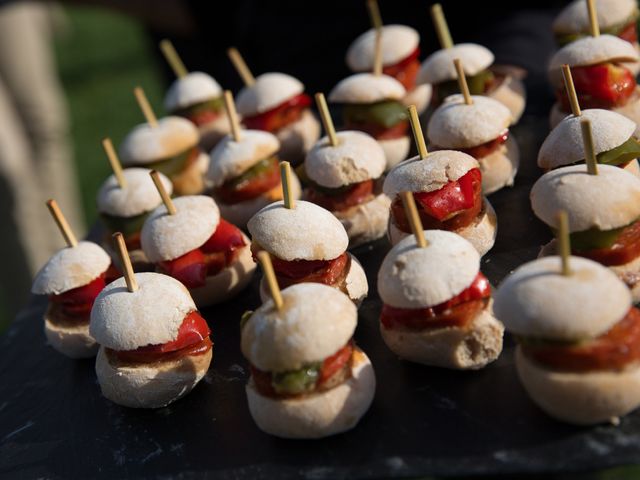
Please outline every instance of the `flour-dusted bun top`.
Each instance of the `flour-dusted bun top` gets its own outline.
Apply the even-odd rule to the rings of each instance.
[[[622,25],[626,22],[631,21],[638,9],[636,0],[595,0],[599,28],[604,30],[616,26]],[[556,34],[585,33],[590,33],[590,24],[586,0],[574,0],[561,11],[555,19],[553,23],[553,29]]]
[[[384,74],[378,75],[374,75],[370,73],[358,73],[350,76],[340,81],[331,91],[328,98],[330,102],[338,103],[357,104],[374,103],[386,100],[400,100],[406,95],[406,91],[403,85],[393,77]]]
[[[220,221],[220,213],[217,205],[211,197],[200,195],[178,197],[173,201],[177,211],[174,215],[169,214],[164,204],[156,208],[145,221],[141,233],[141,242],[143,250],[150,262],[156,262],[172,260],[200,247],[213,235]]]
[[[138,289],[134,292],[129,292],[124,277],[119,278],[105,287],[96,299],[91,313],[90,328],[91,335],[102,346],[120,351],[133,350],[143,346],[164,344],[177,338],[179,329],[187,314],[196,310],[195,304],[185,286],[177,280],[169,276],[151,272],[135,273]]]
[[[381,43],[382,61],[383,66],[389,66],[394,65],[405,59],[415,51],[419,45],[420,37],[417,31],[410,27],[403,25],[386,25],[382,27],[382,39]],[[350,69],[356,72],[373,71],[376,31],[372,28],[357,37],[347,50],[346,58],[346,62]]]
[[[202,72],[190,72],[184,77],[176,79],[172,84],[166,94],[164,105],[166,110],[170,112],[192,106],[196,104],[215,99],[222,95],[222,90],[220,86],[212,76]]]
[[[256,77],[254,85],[246,86],[238,93],[236,100],[236,105],[238,113],[243,116],[253,116],[257,114],[263,113],[276,107],[295,96],[304,92],[304,85],[297,79],[289,75],[282,73],[266,73]]]
[[[154,210],[162,201],[150,175],[150,170],[143,168],[129,168],[122,171],[127,185],[123,189],[119,185],[115,175],[111,175],[102,185],[97,196],[97,207],[99,212],[118,217],[132,217]],[[161,181],[168,194],[172,195],[173,187],[171,181],[164,175],[158,172]]]
[[[484,46],[472,43],[461,43],[447,49],[442,49],[435,52],[428,57],[422,64],[417,76],[417,84],[425,83],[434,84],[458,79],[454,64],[454,59],[459,58],[463,65],[464,71],[467,76],[472,76],[477,74],[491,66],[494,61],[494,56],[492,52]]]
[[[342,292],[329,286],[317,283],[300,283],[282,290],[283,304],[282,310],[276,309],[272,299],[266,302],[254,312],[242,329],[241,348],[245,357],[260,370],[271,372],[280,372],[299,369],[308,364],[322,361],[334,354],[347,344],[353,335],[357,322],[357,310],[353,302]]]

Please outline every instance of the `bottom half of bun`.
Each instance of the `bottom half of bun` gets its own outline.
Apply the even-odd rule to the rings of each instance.
[[[196,288],[188,289],[194,301],[199,308],[213,305],[227,300],[233,297],[243,290],[250,283],[256,268],[256,264],[253,259],[250,248],[250,242],[247,237],[243,234],[245,245],[240,251],[235,261],[216,275],[206,277],[206,285]]]
[[[631,291],[633,303],[640,303],[640,256],[639,256],[627,263],[622,265],[609,266],[608,268],[614,272],[627,286]],[[558,255],[557,241],[554,239],[541,248],[538,257],[543,257],[555,255]]]
[[[326,437],[352,429],[366,412],[371,405],[375,392],[376,380],[372,364],[366,355],[360,350],[356,348],[353,355],[352,374],[351,378],[329,390],[300,397],[285,399],[272,398],[261,395],[255,388],[251,378],[246,388],[247,396],[250,413],[260,429],[269,434],[285,438],[309,439]]]
[[[622,371],[603,371],[574,373],[548,370],[529,360],[518,346],[515,353],[517,371],[524,388],[535,403],[550,416],[568,423],[580,425],[591,425],[610,421],[616,423],[617,419],[640,406],[640,367],[636,364]]]
[[[276,134],[280,142],[280,149],[277,155],[283,160],[289,161],[294,166],[303,162],[306,154],[320,137],[320,124],[309,108],[303,111],[300,119],[285,127],[277,131]]]
[[[205,189],[204,174],[207,171],[209,162],[209,156],[201,152],[195,161],[192,163],[185,169],[177,174],[171,176],[171,180],[173,185],[173,194],[177,196],[190,195],[194,195],[202,193]]]
[[[518,146],[514,138],[510,135],[504,145],[499,148],[490,154],[478,160],[482,174],[482,189],[484,194],[487,195],[495,192],[506,186],[512,186],[519,166],[520,155]]]
[[[421,84],[415,86],[412,90],[408,91],[405,97],[402,99],[402,103],[407,106],[415,105],[418,115],[422,115],[428,107],[431,100],[433,90],[431,84]]]
[[[513,119],[512,124],[517,123],[523,114],[526,104],[526,92],[524,84],[521,80],[509,75],[507,75],[499,86],[488,95],[493,99],[497,100],[507,107],[510,111]]]
[[[401,358],[414,362],[427,365],[455,369],[479,369],[496,360],[502,351],[504,327],[491,313],[489,309],[485,309],[478,314],[466,328],[455,327],[437,328],[419,330],[388,328],[381,324],[380,328],[383,339],[389,348]]]
[[[344,292],[358,307],[363,301],[366,297],[368,293],[368,283],[366,275],[362,266],[356,258],[349,253],[350,259],[349,268],[344,281],[341,285],[334,286],[334,288],[338,288]],[[260,284],[259,292],[262,303],[266,302],[271,296],[265,277],[262,277]]]
[[[204,152],[210,152],[214,147],[226,134],[230,133],[230,126],[226,114],[221,114],[210,122],[198,126],[200,137],[200,146]]]
[[[141,248],[128,250],[128,252],[134,272],[148,272],[155,271],[155,265],[149,261],[144,252]],[[114,265],[119,269],[121,260],[119,254],[115,249],[111,235],[109,235],[102,243],[101,245],[110,256]]]
[[[379,194],[368,202],[352,207],[347,210],[333,213],[341,222],[345,228],[349,237],[349,248],[351,248],[380,238],[384,236],[386,232],[389,216],[391,201],[385,194]]]
[[[494,210],[489,201],[485,198],[482,212],[471,224],[454,232],[469,241],[479,253],[482,257],[493,247],[497,233],[497,218]],[[404,238],[411,235],[398,229],[390,218],[388,226],[388,236],[392,245],[394,245]]]
[[[386,164],[385,171],[388,171],[396,165],[407,158],[411,144],[409,135],[394,139],[378,140],[377,141],[384,151],[386,160]]]
[[[200,355],[188,355],[177,359],[146,364],[119,364],[118,360],[113,361],[102,346],[98,353],[96,361],[96,373],[103,395],[110,400],[120,405],[133,408],[161,408],[188,394],[204,376],[208,370],[212,357],[212,348]]]
[[[98,351],[99,346],[89,332],[89,322],[71,326],[61,325],[51,321],[49,318],[49,309],[44,318],[44,332],[48,342],[55,350],[70,358],[77,359],[94,357]]]

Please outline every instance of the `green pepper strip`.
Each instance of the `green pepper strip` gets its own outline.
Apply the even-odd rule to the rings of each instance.
[[[379,102],[366,104],[345,104],[343,114],[346,122],[357,124],[373,124],[381,126],[385,128],[390,128],[399,123],[408,119],[406,107],[400,102],[393,100],[387,100]]]
[[[130,236],[141,231],[144,222],[150,213],[145,211],[144,213],[130,217],[123,217],[111,215],[104,213],[100,213],[100,216],[107,228],[112,232],[121,232],[126,237]]]
[[[631,138],[619,146],[607,151],[599,153],[596,157],[598,163],[617,166],[628,162],[639,157],[640,157],[640,142],[632,136]]]
[[[574,232],[570,234],[570,241],[572,250],[579,251],[586,251],[596,249],[609,248],[614,245],[617,239],[623,230],[637,221],[636,219],[634,221],[624,226],[615,229],[605,230],[601,230],[594,228],[578,232]],[[555,228],[550,229],[556,234],[558,233]]]
[[[274,389],[278,394],[283,394],[294,395],[304,393],[313,389],[319,377],[322,363],[318,362],[309,365],[297,370],[273,373],[271,382]]]
[[[209,111],[220,112],[224,107],[224,102],[221,96],[220,97],[194,104],[190,106],[178,109],[173,112],[176,115],[188,118],[203,112]]]

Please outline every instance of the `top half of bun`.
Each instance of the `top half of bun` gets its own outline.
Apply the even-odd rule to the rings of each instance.
[[[632,20],[638,9],[636,0],[596,0],[597,21],[601,29],[607,29],[616,26],[622,25],[626,22]],[[584,0],[574,0],[561,11],[555,19],[553,23],[553,31],[557,34],[584,33],[589,33],[590,25],[587,4]]]
[[[222,94],[222,89],[215,79],[209,75],[203,72],[190,72],[186,76],[176,79],[172,84],[166,94],[164,104],[167,111],[171,112],[180,109],[189,107],[193,105],[220,97]]]
[[[282,310],[275,309],[273,300],[269,300],[254,312],[242,329],[241,348],[244,355],[254,366],[263,371],[278,372],[298,369],[310,363],[321,362],[341,349],[353,335],[357,322],[357,311],[353,302],[339,290],[319,283],[300,283],[282,290],[283,304]]]
[[[245,86],[239,93],[236,99],[236,106],[239,114],[243,116],[251,116],[265,112],[304,92],[304,85],[297,79],[287,74],[270,72],[272,73],[265,73],[256,77],[254,85]]]
[[[406,95],[406,91],[403,85],[393,77],[383,74],[379,75],[375,75],[371,73],[359,73],[350,76],[340,81],[331,91],[328,98],[330,102],[350,104],[359,104],[374,103],[389,100],[400,100]]]
[[[512,122],[512,116],[510,110],[498,101],[486,96],[472,96],[473,104],[467,106],[462,95],[457,94],[447,98],[434,112],[429,121],[427,131],[430,144],[453,149],[474,147],[495,139],[508,128]]]
[[[463,64],[464,71],[467,76],[472,76],[477,74],[491,66],[494,61],[494,56],[492,52],[484,46],[472,43],[461,43],[447,49],[440,49],[429,56],[422,64],[417,76],[417,84],[425,83],[434,84],[457,79],[457,73],[454,64],[454,59],[459,58]]]
[[[607,331],[624,317],[631,306],[631,293],[622,281],[609,269],[593,261],[580,257],[569,257],[571,274],[567,276],[561,274],[561,257],[553,256],[532,261],[520,267],[503,282],[494,294],[494,311],[497,318],[503,322],[508,330],[517,335],[548,340],[575,341],[594,338]]]
[[[408,26],[395,24],[382,26],[382,38],[381,42],[382,62],[384,66],[394,65],[403,60],[413,53],[419,45],[420,37],[416,30]],[[349,47],[346,54],[346,62],[351,70],[357,72],[369,71],[373,70],[376,31],[372,28],[357,37]]]
[[[181,325],[186,315],[197,308],[185,286],[171,276],[150,272],[135,273],[138,290],[129,293],[124,277],[119,278],[105,287],[95,300],[90,319],[90,333],[100,345],[116,350],[132,350],[143,346],[162,344],[176,339]]]
[[[335,188],[371,179],[376,179],[382,175],[386,166],[386,159],[384,151],[378,142],[368,134],[358,131],[337,131],[338,145],[334,147],[330,144],[328,136],[320,139],[307,154],[305,161],[305,170],[308,177],[315,183],[328,188]]]
[[[143,168],[129,168],[123,170],[126,186],[121,188],[115,176],[111,175],[102,185],[97,194],[97,207],[99,212],[120,217],[132,217],[155,209],[162,201],[160,196],[150,176],[150,170]],[[173,187],[171,181],[164,175],[158,171],[162,183],[168,194],[172,195]]]
[[[438,305],[454,297],[470,286],[480,270],[480,257],[477,251],[469,241],[452,232],[437,230],[428,230],[424,232],[428,245],[423,248],[417,246],[415,238],[412,234],[405,238],[393,247],[386,256],[378,273],[378,291],[384,303],[397,308],[423,308]]]
[[[60,294],[73,289],[84,286],[97,278],[107,270],[111,263],[111,259],[104,249],[95,243],[81,240],[75,247],[66,247],[56,252],[38,272],[35,277],[32,287],[32,294]]]
[[[412,158],[400,163],[389,172],[385,180],[383,188],[385,194],[392,199],[402,191],[419,192],[427,192],[439,190],[449,182],[457,180],[471,170],[479,167],[477,160],[469,155],[461,152],[450,150],[441,150],[429,153],[425,160],[418,157]]]
[[[253,241],[258,243],[264,249],[280,259],[288,261],[297,260],[331,260],[344,253],[348,246],[349,239],[345,229],[341,222],[330,212],[319,206],[309,202],[297,200],[293,209],[287,209],[281,201],[270,204],[255,214],[249,221],[247,226]]]
[[[533,211],[543,222],[552,227],[557,227],[557,211],[566,210],[568,215],[570,232],[579,232],[594,228],[601,230],[609,230],[625,226],[640,218],[640,180],[634,175],[618,167],[606,165],[598,165],[598,175],[590,175],[585,164],[559,168],[551,171],[538,178],[531,191],[530,196]]]

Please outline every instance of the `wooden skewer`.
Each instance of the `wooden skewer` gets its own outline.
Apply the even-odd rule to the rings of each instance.
[[[170,66],[177,78],[181,78],[185,77],[189,73],[185,66],[170,40],[165,39],[160,42],[160,48],[167,62]]]
[[[569,261],[571,251],[570,246],[570,240],[568,222],[568,216],[566,210],[560,210],[557,215],[558,221],[557,240],[562,263],[562,274],[566,276],[571,275],[571,271]]]
[[[177,212],[177,210],[169,195],[164,187],[158,172],[155,170],[150,171],[150,175],[158,191],[167,210],[170,215],[175,215]]]
[[[590,119],[584,118],[581,122],[582,137],[584,150],[585,154],[585,159],[587,166],[588,173],[592,175],[598,175],[598,170],[597,161],[594,149],[594,146]]]
[[[431,13],[432,19],[441,48],[446,49],[452,48],[454,44],[443,12],[441,4],[437,3],[431,7]]]
[[[232,93],[228,90],[224,90],[224,101],[225,107],[231,130],[234,141],[240,142],[241,138],[241,128]]]
[[[280,162],[281,181],[283,190],[284,204],[287,209],[295,209],[295,200],[293,196],[291,184],[292,184],[291,177],[291,167],[289,162],[285,161]]]
[[[415,201],[412,193],[407,191],[400,192],[405,212],[411,226],[412,231],[415,237],[418,247],[423,248],[428,246],[428,243],[424,235],[423,227],[417,211]]]
[[[382,28],[377,28],[375,34],[374,57],[373,74],[377,76],[382,75],[383,68],[382,55]]]
[[[76,247],[78,243],[77,239],[70,227],[66,219],[60,209],[57,203],[54,199],[51,199],[46,202],[47,206],[67,244],[70,247]]]
[[[126,188],[126,179],[124,176],[122,166],[115,151],[113,144],[110,138],[107,137],[102,140],[102,145],[108,158],[110,164],[115,177],[121,189]]]
[[[260,251],[257,256],[262,268],[272,297],[277,309],[282,311],[283,305],[283,300],[279,286],[277,282],[269,253],[265,251]]]
[[[469,105],[473,105],[473,100],[470,93],[466,79],[462,63],[460,58],[454,59],[454,63],[457,73],[457,78],[459,87],[461,92],[464,97],[465,104]]]
[[[571,72],[570,68],[568,64],[564,64],[562,67],[562,71],[565,87],[567,94],[570,103],[573,116],[581,116],[581,111],[578,100],[577,95],[573,81]]]
[[[243,81],[245,85],[249,87],[255,84],[255,78],[251,72],[243,58],[240,53],[235,47],[232,47],[227,50],[227,53],[233,65]]]
[[[409,117],[414,137],[415,142],[419,153],[420,159],[424,159],[427,157],[428,153],[417,111],[415,105],[411,105],[408,107]]]
[[[315,94],[315,98],[318,110],[320,114],[324,129],[329,139],[331,146],[336,147],[338,144],[338,140],[335,129],[327,104],[324,94],[320,92]]]
[[[157,118],[142,88],[138,86],[134,88],[134,94],[139,106],[142,111],[145,118],[151,127],[156,128],[158,125]]]
[[[374,29],[380,29],[383,25],[380,12],[379,7],[377,0],[367,0],[367,8],[369,13],[371,24]]]
[[[122,233],[116,231],[113,235],[123,268],[124,272],[124,276],[127,286],[128,292],[134,292],[138,290],[138,286],[129,255]]]
[[[587,6],[590,26],[591,36],[596,37],[600,36],[600,30],[597,16],[597,12],[595,4],[595,0],[587,0]]]

